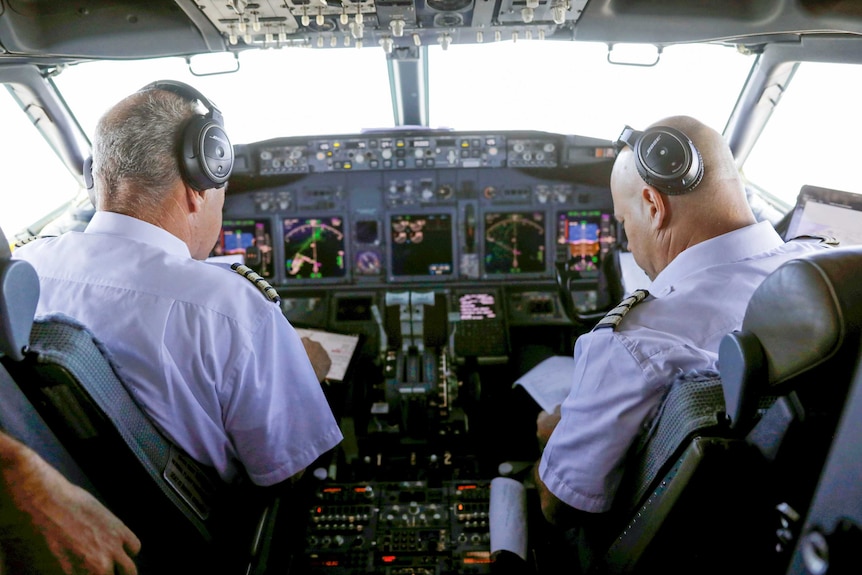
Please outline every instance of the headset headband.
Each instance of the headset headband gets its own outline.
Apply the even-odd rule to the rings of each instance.
[[[159,80],[150,83],[140,89],[139,92],[154,90],[164,90],[173,93],[190,101],[200,101],[209,111],[208,116],[223,126],[223,117],[217,106],[213,103],[199,91],[192,86],[175,80]]]

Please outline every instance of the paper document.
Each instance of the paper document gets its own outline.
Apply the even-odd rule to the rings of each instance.
[[[326,378],[333,381],[343,381],[352,358],[359,342],[359,335],[353,335],[339,334],[317,329],[301,328],[295,328],[300,337],[306,337],[321,344],[328,353],[332,363]]]
[[[530,370],[515,382],[513,386],[521,385],[531,396],[544,411],[552,413],[557,405],[560,405],[568,394],[571,388],[574,369],[574,360],[572,356],[553,356],[544,360]]]
[[[517,481],[510,478],[496,477],[491,482],[489,514],[490,538],[490,549],[492,553],[502,550],[510,551],[525,560],[527,559],[527,524],[526,493],[524,485]]]

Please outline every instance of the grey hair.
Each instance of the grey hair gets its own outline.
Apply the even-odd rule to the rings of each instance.
[[[169,190],[182,176],[178,162],[180,152],[182,128],[197,111],[195,103],[170,92],[159,90],[144,90],[127,97],[111,109],[99,120],[94,136],[93,159],[93,173],[99,209],[140,217],[157,211],[169,194]]]

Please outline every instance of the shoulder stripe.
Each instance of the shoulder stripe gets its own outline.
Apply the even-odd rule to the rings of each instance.
[[[620,323],[629,310],[642,301],[650,294],[646,289],[639,289],[634,291],[631,295],[622,300],[619,304],[607,313],[596,325],[593,329],[593,331],[604,328],[608,328],[615,329]]]
[[[275,303],[280,303],[280,297],[276,289],[261,276],[246,265],[237,263],[231,264],[231,269],[238,273],[250,281],[271,301]]]

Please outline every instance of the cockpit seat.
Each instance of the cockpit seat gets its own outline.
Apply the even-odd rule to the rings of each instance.
[[[81,485],[80,476],[68,478],[85,488],[95,489],[95,494],[140,537],[143,546],[137,562],[140,573],[185,573],[194,572],[251,573],[263,568],[262,541],[253,539],[265,524],[271,527],[275,508],[250,488],[227,486],[213,470],[196,462],[157,429],[139,407],[120,380],[121,373],[95,337],[75,319],[60,316],[33,318],[39,295],[38,276],[28,262],[12,259],[8,244],[0,231],[0,294],[0,360],[26,399],[62,444],[89,483]],[[30,445],[45,458],[40,445]]]
[[[688,373],[671,386],[658,418],[632,452],[611,525],[617,525],[604,559],[591,567],[604,573],[723,573],[732,572],[783,573],[805,518],[854,374],[859,363],[862,322],[862,246],[820,251],[782,265],[759,286],[749,303],[741,329],[725,336],[719,349],[719,373]]]

